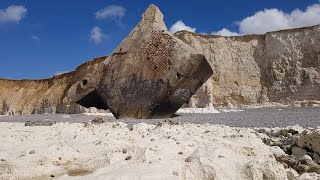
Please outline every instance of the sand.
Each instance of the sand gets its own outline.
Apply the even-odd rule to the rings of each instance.
[[[1,122],[0,127],[0,179],[124,179],[246,179],[288,179],[299,176],[297,172],[290,168],[285,168],[283,164],[276,161],[275,155],[285,154],[278,146],[272,147],[265,144],[261,141],[266,135],[249,128],[242,128],[205,124],[191,124],[187,123],[178,125],[171,123],[160,123],[156,125],[141,123],[130,125],[119,122],[108,122],[98,125],[89,123],[85,127],[84,123],[58,123],[51,126],[32,127],[26,126],[22,123],[13,123]],[[318,176],[312,174],[302,174],[301,178],[313,178]]]

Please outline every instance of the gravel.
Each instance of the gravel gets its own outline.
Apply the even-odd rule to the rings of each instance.
[[[216,114],[179,114],[175,117],[171,118],[174,122],[185,123],[189,123],[204,124],[204,123],[225,125],[235,127],[281,127],[292,126],[298,124],[304,127],[314,127],[320,126],[320,107],[306,107],[302,108],[284,108],[280,109],[274,108],[248,109],[243,111],[237,112],[223,112]],[[96,116],[90,116],[82,114],[40,114],[38,115],[27,115],[5,116],[0,116],[0,122],[18,122],[25,123],[28,121],[53,121],[57,123],[61,122],[80,123],[89,121],[94,119]],[[152,124],[156,124],[162,119],[149,119],[145,120],[133,119],[124,119],[118,120],[113,117],[109,116],[102,117],[107,121],[110,122],[120,121],[129,124],[135,124],[141,122]]]

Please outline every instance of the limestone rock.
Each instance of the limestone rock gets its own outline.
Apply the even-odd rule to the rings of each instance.
[[[292,155],[299,157],[301,157],[308,154],[308,152],[304,149],[301,148],[297,146],[293,146],[295,147],[292,147]]]
[[[25,126],[51,126],[56,123],[56,121],[50,120],[40,120],[42,121],[36,120],[32,120],[34,121],[27,121],[25,124]]]
[[[99,72],[84,80],[81,86],[90,86],[89,90],[82,88],[77,89],[76,94],[82,94],[89,91],[89,95],[77,101],[80,104],[88,106],[101,102],[107,106],[116,118],[162,118],[171,117],[197,90],[212,74],[211,68],[204,56],[179,39],[172,35],[167,29],[163,21],[163,16],[159,9],[152,4],[143,15],[140,22],[105,61]],[[92,99],[98,99],[93,102]]]
[[[20,114],[31,114],[54,113],[78,113],[85,112],[87,109],[71,101],[69,94],[74,91],[77,87],[79,82],[80,82],[88,75],[86,74],[94,73],[106,57],[99,57],[101,58],[96,58],[81,65],[74,71],[60,75],[57,75],[53,77],[48,79],[36,80],[18,80],[0,79],[0,114],[4,115],[9,114],[9,115]]]
[[[268,106],[268,103],[276,103],[293,105],[297,102],[302,105],[308,104],[319,103],[320,95],[320,25],[317,26],[273,32],[262,35],[250,35],[235,37],[226,37],[214,35],[203,35],[184,31],[174,34],[192,47],[198,50],[204,54],[213,68],[213,75],[200,89],[188,105],[199,107],[214,105],[219,106],[239,107],[244,106]]]
[[[319,145],[320,139],[320,130],[318,129],[314,129],[312,130],[306,130],[300,134],[299,138],[297,138],[295,142],[299,147],[307,149],[319,155],[320,153],[320,143]]]
[[[288,155],[284,155],[280,153],[275,154],[276,160],[282,163],[286,166],[294,169],[301,174],[306,172],[310,173],[315,172],[320,174],[320,164],[319,160],[320,148],[319,141],[320,143],[320,133],[319,129],[315,129],[309,128],[301,131],[300,127],[289,127],[282,129],[276,128],[270,129],[276,131],[275,133],[268,133],[269,130],[266,129],[264,132],[260,131],[261,132],[269,135],[267,136],[271,138],[267,140],[263,138],[263,142],[268,145],[280,148]],[[291,136],[288,136],[287,133],[282,132],[290,132]],[[275,134],[281,134],[276,136]]]
[[[160,127],[156,128],[154,124],[138,123],[133,126],[135,130],[129,131],[127,125],[114,122],[107,122],[103,125],[91,126],[88,130],[76,123],[59,123],[54,126],[50,126],[39,128],[22,128],[20,123],[0,123],[0,142],[1,146],[0,161],[0,179],[39,179],[50,178],[50,175],[55,175],[57,179],[161,179],[219,179],[236,180],[260,179],[278,180],[294,179],[299,176],[294,170],[287,168],[273,158],[274,151],[263,143],[251,128],[243,128],[204,124],[191,124],[187,123],[180,125]],[[31,150],[36,150],[34,155],[27,154]],[[176,171],[179,176],[174,175],[173,171]],[[210,133],[203,133],[206,129]]]

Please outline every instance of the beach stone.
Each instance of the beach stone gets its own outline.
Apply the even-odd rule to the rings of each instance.
[[[315,153],[312,154],[314,155],[312,155],[315,162],[319,164],[320,164],[320,158],[319,154]]]
[[[290,167],[295,167],[299,164],[298,160],[292,157],[284,155],[281,156],[277,157],[276,156],[276,160],[279,162],[286,164]]]
[[[294,146],[293,148],[292,146],[291,152],[292,150],[292,155],[299,157],[301,157],[307,155],[308,153],[306,150],[296,146]]]
[[[126,127],[130,130],[128,131],[133,131],[134,128],[133,124],[128,124]]]
[[[294,169],[297,170],[298,173],[301,174],[307,172],[309,168],[307,165],[304,164],[300,164]]]
[[[166,119],[157,123],[156,128],[158,128],[166,125],[170,126],[175,125],[179,125],[179,123],[178,122],[174,122],[174,121],[170,119]]]
[[[126,154],[128,151],[125,147],[122,151],[123,154]]]
[[[128,156],[124,159],[127,160],[131,160],[133,158],[130,156]]]
[[[194,152],[185,159],[185,162],[192,162],[196,160],[198,163],[199,161],[199,156],[200,156],[199,152],[200,154],[199,149],[196,149]]]
[[[307,160],[312,161],[312,158],[308,155],[303,155],[302,158],[303,159]]]
[[[300,138],[297,138],[295,143],[300,147],[304,147],[307,148],[312,151],[318,154],[320,154],[320,143],[319,145],[320,139],[320,130],[318,129],[314,129],[316,130],[307,130],[303,131],[299,137]]]
[[[56,123],[56,121],[50,120],[34,120],[30,121],[27,121],[25,124],[25,126],[51,126]]]
[[[192,162],[194,158],[193,156],[188,156],[185,160],[185,162]]]
[[[320,174],[320,165],[316,164],[312,164],[311,166],[310,164],[308,171],[309,173],[314,172],[318,174]]]
[[[105,122],[105,120],[103,118],[99,117],[95,117],[91,122],[94,124],[101,124]]]

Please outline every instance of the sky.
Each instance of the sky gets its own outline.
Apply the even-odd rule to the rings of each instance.
[[[228,36],[235,36],[249,34],[262,34],[266,32],[284,29],[316,25],[320,24],[320,0],[248,0],[244,1],[234,0],[199,0],[195,1],[177,0],[172,1],[164,0],[153,1],[145,0],[45,0],[38,1],[33,0],[0,0],[0,78],[19,79],[35,79],[48,78],[58,74],[74,70],[79,65],[96,57],[108,55],[115,49],[140,20],[143,13],[150,4],[154,4],[158,6],[164,15],[164,20],[171,33],[184,30],[205,34],[216,34]]]

